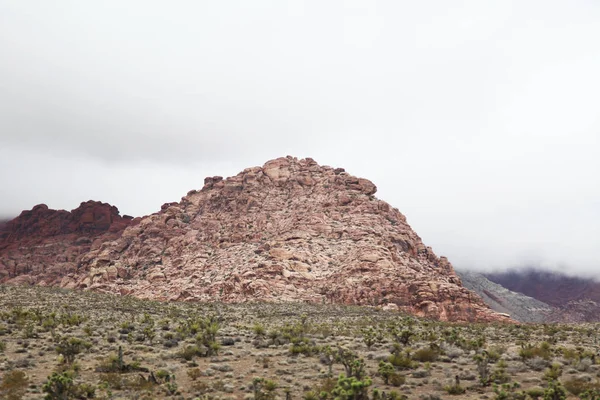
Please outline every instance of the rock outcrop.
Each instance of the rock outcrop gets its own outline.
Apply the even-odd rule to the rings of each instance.
[[[118,238],[125,228],[133,222],[132,217],[121,217],[116,207],[101,202],[87,201],[70,212],[63,210],[53,210],[42,204],[35,206],[32,210],[24,211],[15,219],[5,222],[0,227],[0,282],[17,284],[21,283],[46,285],[59,284],[66,274],[77,272],[80,257],[106,241]]]
[[[129,226],[117,237],[92,248],[79,259],[80,269],[64,276],[60,284],[65,287],[95,290],[163,300],[244,302],[249,300],[272,301],[297,301],[383,306],[437,319],[457,321],[501,321],[507,319],[486,306],[479,296],[464,288],[448,259],[436,256],[410,227],[401,212],[375,197],[376,186],[368,180],[352,176],[342,169],[318,165],[314,160],[288,157],[271,160],[261,167],[248,168],[236,176],[225,179],[219,176],[206,178],[202,189],[189,192],[180,202],[164,204],[159,212],[143,218],[137,224]]]

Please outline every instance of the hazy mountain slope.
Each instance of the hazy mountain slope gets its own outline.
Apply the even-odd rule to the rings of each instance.
[[[519,292],[553,306],[560,307],[564,306],[573,301],[590,300],[596,302],[600,302],[600,283],[590,278],[575,277],[555,272],[545,271],[534,269],[524,269],[522,270],[510,270],[503,272],[486,273],[485,275],[488,279],[513,291]]]
[[[466,288],[475,292],[484,300],[486,304],[496,311],[509,314],[514,319],[521,322],[548,322],[551,318],[554,311],[554,307],[526,295],[509,290],[502,286],[487,279],[483,274],[471,271],[463,271],[457,270],[456,273],[461,279],[463,284]]]

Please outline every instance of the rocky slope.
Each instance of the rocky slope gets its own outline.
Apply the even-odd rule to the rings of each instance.
[[[377,188],[368,180],[351,176],[342,169],[320,166],[313,160],[288,157],[269,161],[262,167],[248,168],[236,176],[225,179],[218,177],[206,178],[203,189],[191,191],[177,203],[164,204],[159,212],[133,221],[123,219],[111,212],[108,217],[81,220],[77,211],[50,218],[45,215],[49,211],[40,206],[11,222],[1,237],[0,254],[4,281],[52,284],[58,283],[63,287],[93,290],[164,300],[244,302],[250,300],[379,305],[399,309],[421,316],[453,321],[504,321],[508,319],[488,308],[479,296],[464,288],[447,259],[436,256],[410,227],[401,212],[373,196]],[[36,231],[46,238],[44,242],[27,241]],[[39,220],[53,220],[51,224],[35,223]],[[60,247],[65,236],[69,243]]]
[[[558,311],[553,307],[536,299],[517,292],[512,291],[487,279],[483,274],[472,271],[456,271],[462,282],[466,288],[475,292],[495,311],[508,314],[514,319],[521,322],[535,323],[549,322],[556,318]]]
[[[70,212],[63,210],[53,210],[42,204],[35,206],[32,210],[24,211],[17,218],[0,225],[0,283],[25,283],[47,285],[58,284],[67,273],[76,273],[80,257],[108,240],[116,239],[126,227],[134,221],[131,217],[121,217],[116,207],[101,202],[87,201]]]

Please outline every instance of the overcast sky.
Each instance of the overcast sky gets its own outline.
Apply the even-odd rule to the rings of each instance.
[[[226,1],[46,1],[0,0],[0,216],[14,216],[38,203],[69,210],[90,199],[111,202],[125,214],[137,216],[157,211],[162,203],[178,200],[190,190],[202,188],[204,176],[230,175],[280,156],[314,157],[321,164],[345,168],[350,173],[372,180],[379,188],[377,196],[401,210],[415,230],[438,255],[447,255],[456,267],[484,269],[530,264],[573,271],[591,271],[600,267],[600,2],[595,0],[491,1]]]

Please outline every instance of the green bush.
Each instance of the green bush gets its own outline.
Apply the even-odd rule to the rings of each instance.
[[[378,367],[378,372],[381,377],[386,385],[389,383],[389,378],[395,373],[395,369],[393,365],[390,363],[381,360]]]
[[[566,400],[567,394],[564,388],[559,381],[550,381],[547,388],[545,390],[543,400]]]
[[[346,377],[343,373],[338,379],[337,383],[331,393],[334,399],[339,400],[369,400],[368,392],[368,388],[372,383],[371,379],[368,377],[363,378],[365,379],[360,380],[353,376],[351,377]]]

